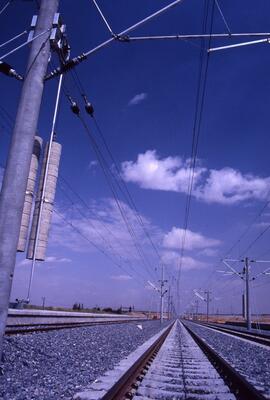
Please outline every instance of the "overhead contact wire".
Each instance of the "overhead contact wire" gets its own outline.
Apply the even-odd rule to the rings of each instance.
[[[123,195],[130,207],[133,211],[135,216],[142,228],[144,233],[150,242],[160,261],[161,259],[159,253],[150,236],[146,229],[138,210],[124,181],[122,177],[121,172],[117,163],[108,145],[100,127],[95,117],[93,115],[94,122],[97,130],[101,138],[102,142],[116,169],[118,175],[118,179],[115,179],[114,175],[111,174],[114,181],[116,185],[120,191]],[[85,96],[85,91],[78,75],[76,69],[74,71],[70,71],[75,84],[78,87],[80,95]],[[120,179],[125,190],[124,191],[119,183],[119,179]],[[111,173],[109,167],[107,166],[108,171]],[[154,271],[156,274],[156,267]]]
[[[103,171],[105,177],[114,197],[117,206],[119,210],[128,231],[133,241],[134,245],[144,264],[147,270],[151,277],[152,273],[149,269],[145,258],[141,250],[136,242],[135,235],[133,229],[130,225],[120,204],[118,199],[114,188],[106,169],[106,162],[103,157],[98,148],[94,138],[93,137],[87,125],[81,116],[78,116],[84,127],[86,131],[87,132],[93,147]]]
[[[206,86],[209,62],[209,53],[206,54],[205,70],[203,69],[204,63],[204,50],[203,45],[201,49],[200,62],[200,68],[198,86],[196,101],[195,116],[194,121],[192,142],[191,157],[191,162],[189,178],[188,191],[186,199],[186,203],[184,221],[184,231],[182,237],[181,251],[180,256],[180,260],[177,277],[177,288],[178,306],[179,304],[179,287],[182,268],[185,246],[186,236],[190,211],[191,199],[194,181],[195,171],[198,149],[199,138],[201,126],[202,116],[204,105],[205,100]],[[205,32],[207,28],[208,16],[210,0],[205,2],[204,20],[203,25],[203,31]],[[210,47],[214,13],[214,6],[215,4],[213,0],[210,21],[210,38],[208,44],[208,48]]]

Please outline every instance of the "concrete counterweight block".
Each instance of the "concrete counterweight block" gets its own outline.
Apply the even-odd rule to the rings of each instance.
[[[19,238],[17,247],[17,251],[21,252],[25,251],[28,233],[31,215],[32,211],[33,197],[34,193],[37,174],[41,152],[43,139],[37,136],[36,136],[34,140],[33,152],[32,155],[29,173],[26,192],[21,223]]]
[[[37,246],[35,259],[41,261],[45,260],[49,231],[51,223],[54,201],[55,197],[61,152],[62,145],[54,141],[52,145],[48,167],[48,171],[42,210],[40,217],[40,226],[37,241]],[[41,198],[48,152],[48,144],[46,147],[40,179],[38,194],[34,212],[28,248],[27,257],[29,259],[33,259],[34,253],[34,249],[38,224],[38,216],[40,212]]]

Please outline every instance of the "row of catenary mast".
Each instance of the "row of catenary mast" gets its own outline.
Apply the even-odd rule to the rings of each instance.
[[[35,136],[33,149],[27,185],[18,243],[17,250],[22,253],[27,249],[27,253],[26,257],[33,260],[34,254],[35,241],[37,240],[35,258],[37,260],[43,261],[45,260],[49,231],[51,223],[54,202],[61,154],[61,145],[54,140],[52,143],[49,160],[48,159],[48,151],[49,145],[47,144],[45,148],[36,196],[35,195],[36,182],[38,177],[39,169],[39,165],[42,158],[42,148],[43,142],[42,138]],[[46,167],[48,161],[47,174],[47,178],[45,184],[44,195],[42,199],[42,190],[44,182]],[[40,225],[37,239],[38,219],[40,218]],[[43,201],[42,211],[40,215],[40,208]],[[30,223],[31,225],[30,236],[29,233]]]

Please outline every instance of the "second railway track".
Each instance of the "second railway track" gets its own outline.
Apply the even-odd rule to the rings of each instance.
[[[37,332],[43,332],[69,328],[88,327],[88,326],[118,324],[133,322],[140,322],[147,320],[146,318],[126,315],[85,313],[79,312],[67,312],[35,310],[9,310],[9,311],[5,335],[27,334]]]
[[[238,330],[240,329],[235,328],[220,326],[216,324],[206,323],[200,323],[196,322],[196,324],[198,324],[208,328],[235,336],[251,341],[265,345],[270,347],[270,335],[268,335],[261,333],[250,331]]]
[[[72,323],[47,324],[33,325],[22,325],[8,326],[6,329],[5,334],[9,336],[19,334],[26,334],[38,332],[43,332],[64,329],[69,329],[83,327],[87,327],[99,325],[104,325],[119,324],[135,322],[141,323],[145,319],[138,319],[140,320],[133,319],[128,320],[111,320],[90,322]]]

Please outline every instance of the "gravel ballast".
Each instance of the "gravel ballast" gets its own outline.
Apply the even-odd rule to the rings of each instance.
[[[156,321],[146,321],[138,323],[133,322],[121,324],[86,327],[39,333],[6,337],[4,345],[4,359],[2,375],[0,377],[0,399],[7,400],[41,400],[72,399],[74,393],[88,385],[98,377],[114,367],[119,361],[128,355],[161,329],[160,323]],[[142,325],[142,330],[137,327],[138,324]],[[163,324],[162,329],[167,325]]]
[[[255,387],[268,399],[270,399],[270,348],[262,345],[235,337],[204,327],[191,323],[185,321],[185,324],[202,338],[222,357]]]

